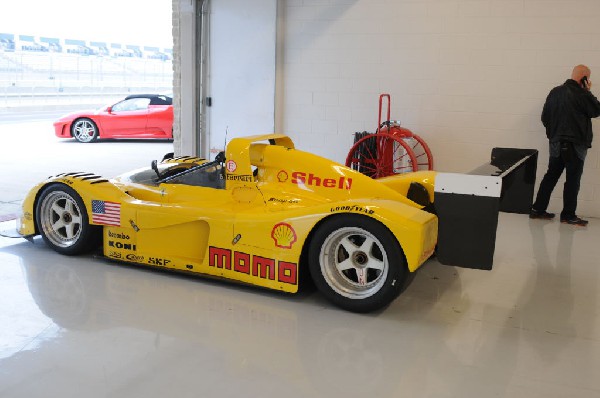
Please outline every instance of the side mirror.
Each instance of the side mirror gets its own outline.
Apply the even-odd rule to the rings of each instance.
[[[108,113],[112,113],[112,106],[108,106],[106,109],[107,114]]]

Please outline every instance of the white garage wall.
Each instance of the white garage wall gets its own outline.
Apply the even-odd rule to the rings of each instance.
[[[226,129],[228,140],[239,136],[272,133],[274,128],[276,17],[276,0],[212,0],[210,7],[210,43],[208,96],[212,97],[212,106],[206,108],[209,127],[211,153],[224,147]]]
[[[392,95],[392,117],[424,138],[431,147],[438,171],[466,172],[488,161],[493,146],[536,148],[540,150],[538,183],[547,165],[547,141],[539,117],[548,90],[568,79],[573,66],[580,63],[589,65],[598,83],[592,90],[600,95],[600,0],[413,0],[279,0],[276,129],[292,136],[298,147],[343,162],[352,143],[353,131],[373,131],[377,126],[378,94],[386,92]],[[596,137],[594,148],[588,154],[580,195],[579,214],[600,217],[600,137]],[[562,182],[558,183],[550,210],[560,211]],[[593,124],[600,136],[599,122]]]
[[[274,129],[276,23],[277,0],[173,0],[173,38],[174,148],[177,155],[213,156],[224,148],[226,131],[228,140],[237,136],[271,133]],[[206,101],[198,97],[200,92],[212,99],[212,106],[205,106]],[[206,77],[199,76],[203,65]],[[204,40],[201,46],[199,36]],[[203,63],[198,60],[204,56]]]

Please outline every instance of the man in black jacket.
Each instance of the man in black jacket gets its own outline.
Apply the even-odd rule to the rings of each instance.
[[[550,196],[564,169],[566,169],[566,179],[563,191],[563,209],[560,215],[561,222],[573,225],[586,226],[589,222],[580,218],[576,215],[577,200],[587,149],[591,147],[593,136],[591,119],[600,116],[600,102],[591,92],[590,69],[584,65],[579,65],[574,68],[570,79],[563,84],[552,89],[549,94],[544,105],[541,120],[546,129],[546,134],[549,140],[550,154],[548,169],[540,184],[536,199],[530,213],[530,218],[545,219],[552,219],[555,215],[546,211],[550,200]]]

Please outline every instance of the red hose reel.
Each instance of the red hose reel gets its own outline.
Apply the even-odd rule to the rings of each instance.
[[[389,94],[381,94],[379,98],[379,112],[378,127],[375,133],[355,133],[355,141],[348,154],[345,165],[375,179],[390,176],[396,174],[416,171],[433,169],[433,159],[430,149],[423,139],[409,130],[400,126],[398,121],[390,120],[390,114],[391,102]],[[383,98],[387,98],[387,121],[381,122]]]

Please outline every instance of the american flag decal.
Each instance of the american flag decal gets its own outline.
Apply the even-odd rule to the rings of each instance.
[[[120,214],[121,204],[119,203],[105,201],[99,200],[92,200],[92,222],[98,224],[117,226],[120,226]]]

